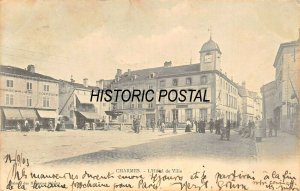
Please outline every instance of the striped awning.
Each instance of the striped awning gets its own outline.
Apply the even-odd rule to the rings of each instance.
[[[100,117],[100,115],[98,113],[94,112],[78,112],[86,118],[89,119],[99,119]]]
[[[22,118],[21,114],[19,109],[7,108],[3,108],[3,110],[6,120],[21,120]]]
[[[56,111],[50,110],[37,110],[38,114],[40,117],[41,118],[50,118],[55,119],[53,118],[58,118],[58,113],[57,115]]]
[[[20,112],[23,119],[37,119],[37,116],[35,110],[31,109],[20,109]]]

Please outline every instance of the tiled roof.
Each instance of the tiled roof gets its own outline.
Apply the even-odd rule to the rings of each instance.
[[[94,86],[88,86],[86,87],[82,84],[68,81],[64,80],[60,80],[60,82],[70,84],[68,85],[75,87],[73,88],[88,89],[95,89],[98,87]]]
[[[131,71],[129,75],[129,72],[126,72],[120,76],[120,80],[121,82],[130,81],[135,74],[136,78],[135,80],[142,80],[149,79],[149,76],[153,73],[155,74],[155,78],[172,75],[189,73],[197,71],[200,71],[200,65],[198,64],[192,64],[188,65],[175,66],[167,67],[161,67],[151,68],[139,70]]]
[[[4,65],[0,65],[0,73],[15,75],[19,75],[20,76],[36,78],[40,79],[49,80],[57,81],[57,80],[49,76],[43,75],[38,73],[34,73],[26,70],[26,69],[19,68],[17,67]]]

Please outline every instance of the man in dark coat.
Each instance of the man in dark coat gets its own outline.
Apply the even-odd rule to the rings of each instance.
[[[210,119],[209,126],[211,134],[212,132],[213,134],[214,125],[214,123],[213,119]]]
[[[226,138],[228,142],[230,138],[230,129],[231,127],[230,120],[227,120],[226,129]]]

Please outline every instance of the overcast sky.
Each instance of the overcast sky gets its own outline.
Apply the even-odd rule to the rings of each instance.
[[[59,79],[69,80],[72,74],[77,82],[82,83],[82,78],[87,77],[91,85],[95,85],[96,80],[113,78],[118,67],[126,72],[128,68],[139,69],[162,66],[164,62],[171,60],[174,65],[189,64],[191,59],[193,63],[199,63],[199,51],[201,47],[209,38],[208,28],[212,28],[212,39],[218,43],[222,53],[222,68],[237,82],[246,81],[248,88],[258,91],[262,84],[272,81],[274,77],[273,63],[280,43],[286,42],[298,39],[298,29],[300,25],[300,4],[298,0],[284,1],[210,1],[206,0],[200,1],[169,1],[165,0],[121,1],[106,0],[88,1],[62,1],[58,0],[40,1],[28,1],[1,0],[0,60],[2,65],[11,65],[24,68],[29,64],[35,64],[37,72],[49,75]]]

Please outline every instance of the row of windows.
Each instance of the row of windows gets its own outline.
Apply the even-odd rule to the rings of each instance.
[[[14,87],[14,81],[12,80],[7,80],[6,82],[6,86],[10,88]],[[26,86],[27,90],[32,90],[32,82],[27,82]],[[47,85],[44,85],[43,89],[45,92],[49,92],[50,88],[49,87],[51,86]]]
[[[133,103],[119,104],[118,106],[119,108],[117,109],[127,109],[131,108],[129,109],[140,108],[147,108],[150,109],[154,107],[154,104],[152,102],[148,102],[150,103],[147,103],[146,107],[145,106],[143,107],[144,104],[142,103],[135,104]]]
[[[237,108],[237,99],[234,97],[228,94],[226,94],[226,99],[227,97],[226,101],[226,105],[230,107]]]
[[[202,85],[206,85],[208,82],[207,76],[201,76],[200,80],[200,84]],[[193,81],[191,77],[189,77],[185,79],[185,84],[188,85],[192,85],[193,83]],[[172,86],[178,86],[179,82],[179,79],[175,78],[173,79],[172,80]],[[166,80],[160,80],[159,84],[161,88],[162,87],[165,87],[166,85]]]
[[[5,104],[8,105],[14,105],[14,95],[12,94],[6,94],[5,97]],[[43,107],[50,107],[50,104],[49,97],[43,97]],[[32,98],[31,96],[27,96],[26,99],[26,103],[28,107],[31,107],[33,104]]]
[[[224,88],[223,89],[227,91],[228,92],[230,92],[236,95],[238,93],[236,88],[226,81],[221,78],[220,79],[220,86]]]

